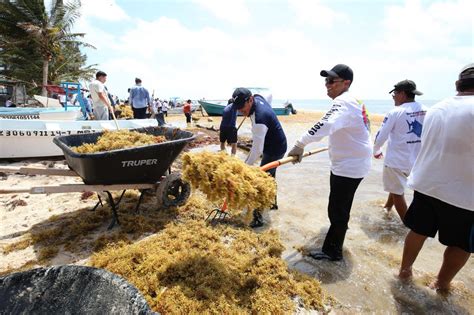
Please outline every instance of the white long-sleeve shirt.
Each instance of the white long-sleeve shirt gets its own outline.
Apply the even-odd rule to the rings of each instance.
[[[408,179],[408,186],[416,191],[443,201],[449,204],[468,210],[474,211],[474,96],[456,96],[444,100],[430,108],[427,112],[423,127],[421,148]]]
[[[331,170],[333,174],[351,178],[362,178],[366,176],[370,170],[371,164],[372,147],[370,137],[368,116],[363,105],[347,92],[345,92],[333,100],[333,105],[326,115],[300,138],[299,143],[303,145],[318,141],[327,136],[329,137],[329,155],[331,163]]]
[[[381,127],[376,136],[374,146],[374,156],[382,153],[381,148],[388,139],[385,157],[384,165],[392,168],[396,168],[409,173],[417,156],[421,146],[421,136],[422,128],[427,107],[417,102],[409,102],[396,107],[389,112],[385,117]]]

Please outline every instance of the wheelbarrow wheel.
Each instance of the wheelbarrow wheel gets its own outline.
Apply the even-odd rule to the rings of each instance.
[[[158,207],[164,207],[181,206],[186,202],[189,197],[191,192],[191,188],[190,184],[182,180],[180,173],[171,173],[164,178],[159,184],[156,190],[157,201]]]

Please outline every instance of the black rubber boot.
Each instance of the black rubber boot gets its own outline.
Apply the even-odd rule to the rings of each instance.
[[[277,198],[277,194],[275,194],[275,201],[273,205],[271,206],[270,210],[278,210]]]
[[[264,224],[263,217],[259,210],[255,209],[253,212],[253,219],[249,225],[252,228],[258,228],[263,226]]]
[[[343,259],[342,254],[341,256],[337,255],[333,256],[327,254],[322,251],[312,251],[307,255],[316,260],[339,261]]]

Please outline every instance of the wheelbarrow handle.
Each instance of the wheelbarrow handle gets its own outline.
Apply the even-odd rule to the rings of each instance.
[[[290,156],[288,157],[265,164],[259,168],[263,171],[266,171],[288,163],[294,161],[298,158],[294,156]],[[308,156],[322,152],[328,150],[328,147],[323,147],[325,148],[316,149],[309,151],[305,152],[302,157],[304,158]]]

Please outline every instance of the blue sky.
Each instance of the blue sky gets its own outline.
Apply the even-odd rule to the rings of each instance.
[[[75,31],[86,33],[85,41],[95,46],[95,50],[87,49],[88,61],[107,73],[109,91],[125,98],[128,87],[133,86],[135,77],[140,77],[146,87],[158,97],[178,96],[184,98],[228,99],[234,88],[240,86],[258,86],[272,88],[274,99],[327,99],[320,70],[329,69],[337,63],[345,63],[354,70],[354,81],[350,91],[359,99],[390,99],[388,92],[395,83],[407,78],[415,81],[427,100],[440,99],[454,94],[454,82],[459,71],[464,65],[474,61],[474,1],[468,0],[421,1],[317,0],[174,0],[82,0],[82,16],[75,26]]]

